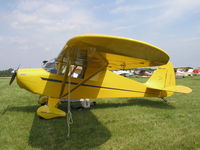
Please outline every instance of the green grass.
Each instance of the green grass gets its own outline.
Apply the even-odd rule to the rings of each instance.
[[[35,114],[35,110],[40,106],[37,104],[38,96],[29,92],[19,88],[15,83],[10,87],[8,85],[9,79],[3,78],[0,79],[0,150],[22,150],[26,149],[31,150],[40,149],[49,150],[53,149],[78,150],[130,150],[134,149],[141,150],[157,150],[161,149],[168,150],[174,150],[178,149],[185,150],[193,150],[200,149],[200,77],[190,77],[177,80],[178,84],[186,85],[192,88],[193,92],[190,94],[176,94],[173,96],[168,98],[168,103],[163,102],[161,99],[155,98],[130,98],[108,99],[96,99],[97,106],[89,110],[84,110],[80,111],[76,110],[72,110],[74,123],[71,128],[71,134],[70,138],[67,138],[67,127],[65,118],[58,118],[50,120],[39,119]],[[65,103],[61,108],[65,110],[67,105]],[[136,78],[137,80],[144,81],[145,79]]]

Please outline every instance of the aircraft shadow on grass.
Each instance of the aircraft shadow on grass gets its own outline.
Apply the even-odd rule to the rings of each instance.
[[[88,149],[96,147],[104,143],[109,139],[111,135],[107,128],[102,125],[90,111],[85,111],[82,113],[78,112],[80,113],[73,112],[74,123],[71,127],[71,133],[69,138],[67,138],[67,123],[65,118],[60,118],[49,120],[42,120],[35,116],[33,123],[32,128],[30,132],[29,143],[31,146],[40,148],[45,149]]]
[[[72,110],[73,116],[73,123],[71,126],[71,133],[69,138],[67,138],[67,122],[66,118],[57,118],[49,120],[41,119],[36,115],[34,117],[32,125],[30,132],[29,140],[29,144],[33,147],[38,148],[45,150],[49,150],[60,149],[58,150],[67,149],[78,149],[80,150],[91,149],[95,147],[99,146],[106,142],[111,136],[111,134],[109,130],[104,126],[102,124],[91,111],[87,110],[80,111],[74,110]],[[33,106],[10,107],[7,108],[7,111],[11,111],[28,112],[32,113],[33,112],[39,107],[35,105]]]
[[[78,150],[86,149],[90,149],[101,145],[107,141],[111,136],[111,134],[109,130],[99,122],[95,115],[89,110],[84,110],[80,111],[72,109],[74,123],[71,127],[71,133],[70,138],[67,138],[67,125],[66,118],[59,118],[48,120],[41,119],[35,115],[33,121],[31,131],[30,129],[29,144],[33,147],[40,148],[45,150],[56,149],[80,149]],[[153,101],[146,99],[131,99],[126,103],[104,103],[98,104],[93,108],[96,109],[106,108],[113,107],[119,107],[137,105],[141,106],[150,107],[169,109],[173,109],[174,107],[164,102],[160,101]],[[9,107],[8,106],[7,111],[13,111],[28,112],[32,113],[36,110],[38,106],[34,104],[34,106]],[[65,104],[61,108],[66,110]]]

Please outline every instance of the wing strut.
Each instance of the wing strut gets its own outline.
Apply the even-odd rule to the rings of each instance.
[[[73,124],[72,113],[71,114],[70,94],[79,87],[87,81],[103,70],[108,66],[108,61],[99,53],[98,53],[100,57],[104,60],[105,64],[106,65],[104,65],[99,69],[84,80],[79,83],[73,88],[71,90],[71,81],[70,83],[71,74],[71,72],[69,76],[70,68],[71,64],[70,51],[68,51],[67,56],[68,54],[68,59],[66,69],[62,83],[61,87],[60,96],[59,94],[60,99],[66,96],[67,96],[68,101],[67,110],[67,124],[68,128],[67,137],[71,136],[70,135],[70,125]],[[68,89],[67,93],[63,94],[65,88],[66,82],[67,80],[68,86],[67,90]]]
[[[84,80],[78,83],[74,88],[70,89],[70,92],[68,89],[68,92],[63,95],[60,96],[63,97],[64,97],[68,95],[69,94],[70,94],[79,87],[83,84],[90,79],[103,70],[108,66],[108,61],[99,53],[98,53],[101,58],[105,61],[105,65],[103,66],[99,69]],[[62,90],[63,92],[64,90],[64,86]],[[69,80],[68,83],[70,84]],[[62,91],[61,95],[63,93]],[[64,82],[65,84],[65,81]]]

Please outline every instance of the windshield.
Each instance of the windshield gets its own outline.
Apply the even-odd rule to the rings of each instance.
[[[56,74],[57,72],[55,60],[52,60],[48,61],[43,61],[43,63],[42,67],[49,72]]]

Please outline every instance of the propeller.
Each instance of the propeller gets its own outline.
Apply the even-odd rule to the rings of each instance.
[[[11,85],[15,79],[17,75],[17,72],[20,66],[20,64],[16,70],[14,70],[14,72],[9,83],[9,85]]]

